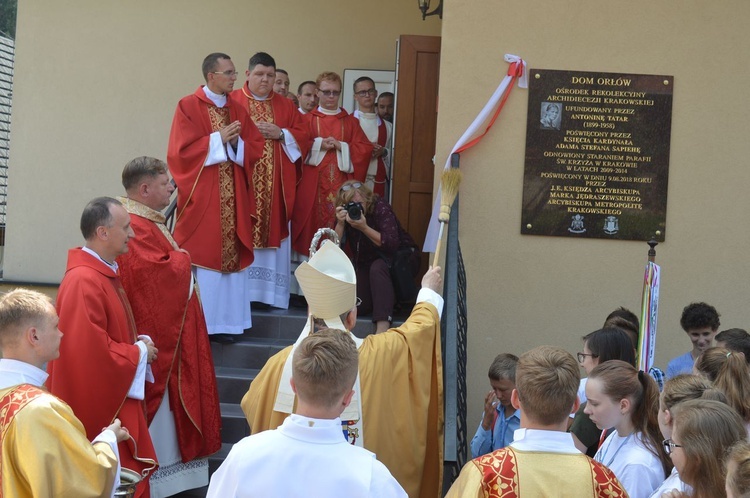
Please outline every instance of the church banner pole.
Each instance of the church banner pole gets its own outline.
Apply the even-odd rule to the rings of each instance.
[[[648,258],[645,269],[641,307],[639,341],[637,351],[638,369],[647,372],[653,366],[656,343],[656,338],[660,279],[660,267],[655,262],[656,253],[655,248],[658,243],[654,236],[648,243],[649,247]]]

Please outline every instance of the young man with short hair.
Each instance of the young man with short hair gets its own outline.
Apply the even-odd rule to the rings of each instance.
[[[254,202],[254,224],[253,228],[254,260],[248,276],[250,302],[257,302],[283,309],[288,308],[290,293],[289,283],[291,251],[289,235],[289,224],[295,204],[298,168],[309,150],[309,133],[308,124],[297,111],[296,107],[286,96],[289,79],[287,75],[277,71],[275,59],[268,53],[258,52],[249,59],[245,85],[230,94],[230,100],[247,110],[264,139],[262,155],[247,172],[250,188]],[[275,80],[281,74],[283,93],[277,93]]]
[[[354,111],[353,116],[358,119],[363,131],[373,146],[371,157],[366,176],[365,183],[373,192],[382,198],[387,199],[387,185],[390,168],[390,160],[388,156],[392,140],[392,124],[378,116],[375,101],[378,94],[373,80],[365,75],[355,80],[353,85],[354,97],[358,105],[358,109]]]
[[[713,340],[720,325],[719,314],[713,306],[703,302],[698,302],[690,304],[684,308],[680,321],[681,326],[691,340],[693,346],[692,350],[680,356],[674,358],[668,363],[666,375],[667,380],[681,374],[688,374],[692,373],[694,361],[700,354],[713,345]]]
[[[375,458],[376,454],[348,443],[343,435],[340,415],[351,402],[355,393],[353,387],[358,374],[358,353],[355,343],[348,333],[335,329],[325,329],[305,337],[294,352],[290,383],[297,397],[296,413],[287,418],[278,429],[265,431],[245,438],[235,445],[224,462],[212,477],[207,496],[217,498],[282,496],[287,498],[329,496],[368,497],[407,497],[405,492],[383,464]]]
[[[578,362],[567,351],[549,346],[540,346],[522,355],[518,362],[516,372],[516,387],[511,396],[512,405],[521,410],[521,425],[511,445],[475,459],[465,465],[445,498],[461,498],[491,496],[535,498],[545,496],[585,498],[614,498],[627,496],[614,474],[608,468],[577,451],[571,435],[566,432],[568,415],[579,407],[577,391],[580,378]]]
[[[62,333],[58,328],[58,317],[50,299],[41,293],[19,288],[2,295],[0,303],[0,410],[3,414],[0,435],[2,450],[2,464],[0,496],[62,496],[93,497],[110,496],[119,482],[119,454],[117,443],[128,438],[128,433],[117,418],[89,443],[82,423],[67,404],[42,387],[48,376],[43,369],[46,363],[58,357]]]

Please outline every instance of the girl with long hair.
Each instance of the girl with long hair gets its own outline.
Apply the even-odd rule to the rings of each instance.
[[[585,411],[598,428],[605,430],[611,428],[615,429],[601,445],[594,458],[608,467],[613,471],[631,498],[648,498],[663,481],[672,468],[663,446],[657,419],[659,394],[655,381],[647,374],[620,360],[610,360],[599,365],[590,372],[586,390],[588,400]]]
[[[736,443],[748,438],[742,419],[732,408],[721,402],[709,400],[691,400],[678,404],[675,410],[672,437],[664,441],[664,447],[669,454],[683,481],[692,487],[692,491],[679,494],[675,492],[670,496],[680,496],[696,498],[716,498],[725,496],[725,477],[723,465],[723,459],[727,449]]]
[[[727,403],[736,410],[744,422],[746,429],[750,429],[750,370],[744,356],[724,348],[713,347],[706,350],[696,359],[694,366],[695,371],[704,376],[713,383],[716,388],[723,392],[727,399]]]
[[[726,460],[726,478],[725,489],[727,498],[750,498],[750,443],[746,441],[740,441],[731,448]]]
[[[663,391],[660,396],[659,402],[658,421],[660,430],[664,439],[671,439],[673,430],[674,412],[679,403],[697,399],[712,400],[726,403],[726,398],[723,393],[714,387],[711,382],[702,376],[681,374],[665,382]],[[675,466],[670,475],[651,496],[651,498],[661,497],[664,492],[671,491],[689,492],[693,489],[681,480],[678,470]]]
[[[635,366],[635,350],[627,332],[618,328],[602,328],[583,336],[583,351],[577,354],[580,366],[588,375],[598,364],[611,360],[618,359]],[[586,406],[582,406],[576,413],[569,430],[573,436],[577,448],[593,458],[598,448],[602,433],[584,412]],[[585,389],[587,378],[582,378],[580,384],[578,393],[579,399],[582,405],[586,402]]]

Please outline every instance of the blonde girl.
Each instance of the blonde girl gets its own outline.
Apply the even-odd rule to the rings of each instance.
[[[725,480],[723,460],[726,450],[736,443],[748,437],[742,420],[732,408],[721,402],[708,400],[691,400],[679,404],[675,407],[672,437],[664,441],[664,446],[670,454],[682,480],[692,487],[692,492],[681,493],[673,492],[667,496],[702,498],[716,498],[723,497],[725,492]]]
[[[683,374],[666,381],[663,391],[660,396],[658,419],[659,427],[664,439],[668,440],[672,437],[673,421],[673,411],[678,404],[686,401],[698,399],[713,400],[726,403],[726,398],[722,392],[713,387],[712,383],[702,376]],[[674,490],[684,492],[689,492],[693,489],[681,480],[678,470],[674,467],[670,475],[651,496],[655,498],[661,497],[663,493]]]
[[[696,360],[694,366],[695,371],[712,381],[715,387],[724,393],[728,404],[737,411],[744,422],[746,429],[750,427],[750,370],[743,355],[724,348],[708,348]]]
[[[746,441],[740,441],[732,447],[727,457],[726,464],[726,480],[725,489],[727,498],[750,498],[750,443]]]

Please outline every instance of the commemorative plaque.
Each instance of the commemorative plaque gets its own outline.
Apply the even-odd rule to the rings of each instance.
[[[641,240],[664,240],[665,230],[673,84],[673,76],[602,73],[531,69],[530,73],[522,221],[521,234]]]

